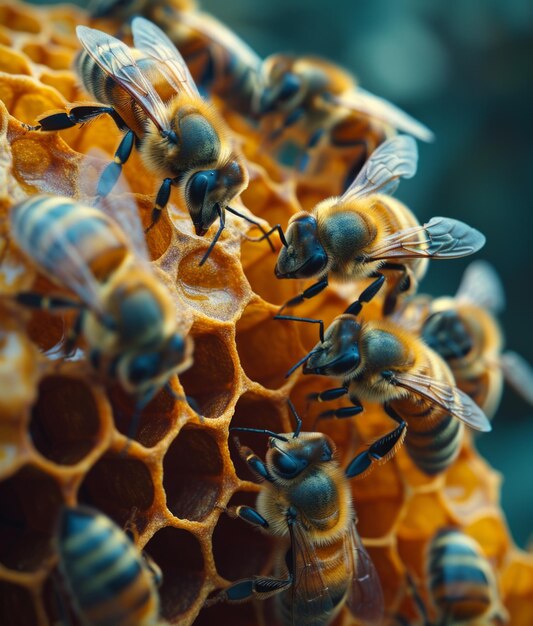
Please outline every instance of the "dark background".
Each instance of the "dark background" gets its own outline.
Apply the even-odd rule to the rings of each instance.
[[[423,221],[432,216],[443,215],[458,218],[484,231],[488,243],[478,256],[494,263],[506,287],[507,307],[501,318],[509,347],[533,362],[533,348],[530,329],[533,310],[531,246],[533,222],[530,186],[533,179],[532,134],[533,101],[530,84],[533,78],[533,3],[529,0],[377,0],[332,0],[326,3],[313,0],[272,0],[257,2],[246,0],[202,0],[202,7],[228,24],[261,55],[277,52],[310,53],[327,57],[353,71],[363,87],[394,102],[429,126],[437,135],[433,145],[421,145],[418,176],[402,183],[398,195]],[[490,435],[479,437],[479,449],[504,476],[502,501],[516,541],[525,547],[533,531],[533,410],[507,389]],[[468,260],[432,264],[421,290],[435,295],[454,294]]]

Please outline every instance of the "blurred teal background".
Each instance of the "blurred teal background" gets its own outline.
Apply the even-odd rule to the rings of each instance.
[[[229,25],[262,56],[277,51],[322,55],[353,71],[363,87],[394,102],[429,126],[437,134],[434,145],[421,145],[418,176],[402,184],[397,196],[414,210],[421,221],[438,214],[461,219],[484,231],[488,244],[478,256],[493,262],[501,276],[507,293],[507,308],[501,318],[509,348],[519,352],[532,364],[533,270],[531,258],[533,221],[531,182],[533,178],[533,94],[533,3],[529,0],[333,0],[324,3],[313,0],[270,0],[261,3],[244,0],[202,0],[201,6]],[[479,437],[479,449],[504,476],[503,501],[515,539],[524,547],[533,533],[533,410],[510,390],[506,391],[491,434]],[[468,260],[434,263],[420,289],[435,295],[454,294]]]

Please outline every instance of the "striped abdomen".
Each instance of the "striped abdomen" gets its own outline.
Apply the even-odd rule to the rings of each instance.
[[[90,282],[105,282],[130,253],[125,237],[119,227],[104,213],[98,209],[78,203],[69,198],[44,195],[37,195],[14,207],[11,213],[12,234],[17,244],[33,261],[42,270],[55,282],[61,286],[71,288],[81,295]]]
[[[445,529],[438,533],[430,544],[427,563],[429,586],[432,598],[440,614],[458,621],[474,619],[486,615],[490,608],[498,605],[497,588],[492,568],[481,552],[476,542],[462,532],[451,529]]]
[[[314,589],[319,590],[322,583],[327,586],[323,595],[313,598],[308,595],[302,587],[298,587],[301,569],[305,566],[306,555],[302,554],[297,555],[295,578],[295,590],[291,589],[277,596],[277,609],[282,624],[289,626],[296,624],[303,626],[326,626],[332,621],[342,607],[353,575],[350,564],[346,560],[344,537],[339,539],[328,546],[315,546],[315,551],[321,566],[322,581],[318,573],[314,574],[316,580],[313,586],[307,585],[307,590]]]
[[[83,623],[92,626],[153,626],[158,624],[159,608],[159,599],[153,578],[142,557],[128,537],[107,517],[88,508],[65,508],[61,517],[58,540],[59,565],[73,602]]]

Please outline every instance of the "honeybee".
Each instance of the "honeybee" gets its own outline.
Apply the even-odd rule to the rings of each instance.
[[[489,263],[482,261],[474,261],[467,268],[455,297],[444,297],[432,299],[428,296],[417,296],[406,302],[404,309],[397,316],[398,321],[419,332],[425,342],[447,362],[455,378],[458,387],[467,393],[491,418],[496,411],[502,394],[503,378],[529,402],[533,405],[533,373],[528,363],[514,352],[503,352],[503,342],[502,333],[495,317],[504,308],[505,298],[502,284],[497,274]]]
[[[244,42],[223,24],[208,14],[191,11],[178,11],[171,6],[153,17],[166,31],[187,60],[201,89],[216,94],[233,109],[254,122],[259,121],[261,130],[271,144],[280,137],[291,127],[298,128],[304,136],[303,157],[299,165],[302,170],[307,166],[309,151],[326,141],[336,149],[356,149],[358,154],[359,169],[373,149],[383,141],[393,128],[409,133],[424,141],[431,141],[434,135],[428,128],[389,102],[359,88],[351,75],[334,64],[315,57],[298,57],[282,54],[274,54],[263,60]],[[286,164],[283,150],[278,150],[278,157]]]
[[[317,282],[281,307],[280,311],[314,296],[327,286],[329,276],[342,281],[351,281],[378,275],[380,270],[401,275],[389,291],[383,304],[386,315],[394,310],[399,294],[413,292],[426,271],[428,259],[456,258],[473,254],[485,244],[485,238],[479,231],[457,220],[441,217],[432,218],[427,224],[420,225],[414,215],[405,205],[385,194],[393,192],[398,186],[400,178],[411,178],[416,172],[418,155],[415,141],[410,136],[402,135],[388,140],[374,152],[353,182],[342,196],[329,198],[317,204],[311,213],[301,212],[290,218],[285,234],[278,224],[270,232],[278,231],[283,246],[280,250],[275,270],[277,278],[318,278]]]
[[[394,442],[379,439],[372,453],[365,451],[356,457],[343,473],[338,461],[334,444],[328,436],[317,432],[301,432],[302,423],[293,406],[289,404],[297,422],[294,432],[281,434],[266,430],[250,428],[233,428],[232,431],[244,431],[270,435],[265,462],[251,450],[237,443],[240,453],[252,471],[263,483],[257,502],[257,510],[247,506],[231,507],[227,512],[234,517],[238,517],[278,539],[275,575],[253,577],[236,581],[207,603],[211,604],[218,601],[239,602],[276,596],[279,618],[283,625],[327,626],[346,604],[363,624],[380,624],[383,613],[383,595],[377,572],[357,532],[351,494],[347,478],[358,476],[371,455],[385,458]]]
[[[79,311],[72,334],[67,337],[66,353],[76,344],[79,334],[84,336],[88,358],[95,370],[104,376],[115,378],[124,390],[136,398],[137,404],[131,428],[134,433],[140,411],[163,386],[173,394],[169,384],[171,377],[185,371],[192,363],[192,340],[182,332],[179,313],[168,289],[156,276],[149,263],[144,237],[135,206],[124,205],[118,198],[113,203],[112,211],[114,219],[98,208],[82,204],[69,198],[42,194],[33,196],[13,207],[10,214],[11,232],[14,241],[40,271],[59,287],[69,290],[74,296],[50,296],[30,292],[17,294],[16,300],[26,307]],[[123,228],[114,220],[121,218]]]
[[[160,619],[160,601],[157,588],[159,568],[152,570],[152,562],[145,559],[125,533],[105,515],[87,507],[64,507],[61,513],[56,544],[59,557],[59,568],[77,614],[83,623],[92,626],[160,626],[167,624]]]
[[[195,3],[191,0],[89,0],[87,8],[90,15],[97,18],[104,17],[123,18],[130,18],[133,16],[142,14],[149,18],[153,11],[160,7],[164,7],[171,4],[178,9],[183,10],[189,10],[195,7]]]
[[[200,264],[205,262],[224,228],[226,210],[256,225],[265,233],[260,224],[227,205],[248,185],[248,174],[241,155],[232,148],[229,132],[216,110],[202,99],[182,57],[171,42],[159,28],[144,18],[133,18],[131,26],[135,48],[130,48],[119,40],[98,30],[78,25],[76,32],[84,49],[77,59],[77,70],[85,88],[99,103],[72,104],[67,110],[41,116],[36,126],[28,126],[30,130],[56,131],[85,123],[105,114],[110,116],[124,136],[111,163],[106,167],[98,183],[97,192],[99,196],[107,195],[118,180],[123,166],[135,145],[147,169],[164,178],[158,192],[149,229],[155,224],[169,199],[172,185],[177,186],[190,214],[197,235],[203,236],[218,217],[220,222],[218,230]]]
[[[407,451],[416,466],[427,475],[434,475],[447,469],[459,453],[463,435],[463,423],[476,430],[486,432],[491,430],[491,425],[484,413],[467,394],[457,388],[452,374],[445,362],[418,337],[388,320],[372,320],[359,322],[357,318],[363,303],[370,298],[384,281],[378,277],[343,314],[335,318],[324,334],[322,339],[289,373],[304,363],[303,374],[315,374],[343,378],[342,386],[311,395],[311,399],[321,401],[348,396],[352,406],[322,413],[321,417],[346,417],[360,413],[363,409],[361,402],[382,402],[386,413],[401,426],[407,426],[405,440]],[[396,434],[397,428],[390,434]]]

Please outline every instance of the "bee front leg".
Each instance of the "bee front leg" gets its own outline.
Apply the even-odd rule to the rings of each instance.
[[[265,464],[250,448],[241,445],[237,437],[233,439],[241,457],[251,470],[258,478],[273,482],[273,480],[269,473]]]
[[[328,276],[320,280],[306,289],[300,294],[291,299],[282,305],[277,314],[276,317],[281,314],[284,309],[295,306],[296,305],[319,294],[322,291],[328,286]]]
[[[410,290],[412,282],[412,273],[404,264],[387,263],[380,268],[383,270],[388,270],[401,272],[401,275],[393,288],[387,295],[383,307],[383,311],[384,315],[390,315],[396,308],[398,298],[401,294]]]
[[[147,234],[159,220],[164,209],[168,203],[170,196],[173,179],[171,178],[165,178],[160,187],[157,194],[154,208],[152,210],[151,217],[151,221],[149,225],[145,230]]]

